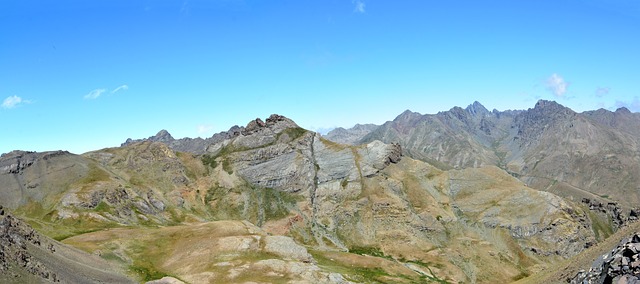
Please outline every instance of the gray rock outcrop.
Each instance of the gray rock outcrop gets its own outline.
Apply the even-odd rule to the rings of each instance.
[[[112,267],[99,257],[90,255],[70,248],[53,240],[41,235],[27,224],[10,214],[0,204],[0,282],[5,283],[133,283],[133,281],[115,271]]]
[[[611,252],[601,256],[594,261],[589,271],[581,271],[569,282],[577,284],[616,283],[640,283],[640,233],[634,233],[630,238],[623,239],[617,247],[611,250]]]

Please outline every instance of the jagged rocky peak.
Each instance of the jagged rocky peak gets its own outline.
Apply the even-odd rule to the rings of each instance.
[[[154,136],[148,139],[157,142],[170,142],[174,140],[174,139],[170,133],[166,130],[164,130],[164,129],[160,131]]]
[[[411,125],[419,121],[422,116],[423,115],[417,112],[413,112],[409,110],[405,110],[405,111],[396,117],[393,121],[394,123],[398,124],[407,125]]]
[[[302,130],[294,121],[284,116],[276,114],[273,114],[264,121],[258,118],[249,122],[246,127],[234,127],[219,137],[214,136],[211,144],[206,147],[206,152],[212,155],[216,155],[225,147],[231,143],[234,147],[249,149],[259,147],[276,142],[280,138],[284,138],[280,134],[288,129],[298,129]]]
[[[127,146],[132,144],[134,143],[148,141],[155,142],[170,143],[174,141],[175,140],[172,136],[168,131],[163,129],[159,131],[156,135],[141,139],[136,139],[128,138],[125,142],[121,144],[121,147]]]
[[[276,114],[273,114],[264,121],[258,118],[249,122],[247,125],[241,132],[244,136],[250,135],[259,131],[266,128],[270,129],[277,133],[285,129],[290,128],[298,128],[299,126],[292,120],[284,116]]]
[[[422,116],[421,114],[417,112],[413,112],[413,111],[406,109],[408,110],[406,110],[396,117],[396,120],[401,119],[405,119],[418,117]]]
[[[519,117],[516,118],[516,122],[530,124],[534,126],[544,125],[553,121],[562,120],[578,114],[574,112],[574,111],[554,101],[539,100],[533,109],[529,109],[519,114]]]
[[[554,112],[561,113],[559,112],[566,113],[574,113],[571,109],[564,106],[560,104],[555,101],[541,100],[539,100],[534,107],[534,111]]]
[[[453,116],[461,120],[462,120],[466,121],[468,116],[468,112],[461,108],[462,107],[455,106],[448,111],[439,113],[447,116]]]
[[[475,116],[479,116],[484,117],[491,115],[491,111],[490,113],[482,104],[477,101],[474,101],[474,103],[468,106],[465,110],[469,113]]]

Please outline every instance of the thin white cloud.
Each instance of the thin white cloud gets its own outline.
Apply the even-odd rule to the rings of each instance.
[[[111,94],[115,94],[115,93],[120,91],[123,90],[127,90],[129,89],[128,85],[124,84],[125,85],[122,85],[111,91]]]
[[[553,94],[558,97],[562,97],[567,91],[567,89],[569,85],[569,83],[565,81],[562,77],[555,73],[548,78],[546,82],[547,90],[548,90]]]
[[[354,0],[351,2],[355,5],[354,10],[354,12],[359,13],[364,13],[366,12],[365,9],[366,4],[361,0]]]
[[[94,89],[86,95],[85,94],[84,99],[96,99],[101,96],[101,95],[107,91],[106,89]]]
[[[28,100],[25,100],[19,96],[13,95],[14,96],[10,96],[4,99],[2,104],[2,108],[9,109],[14,108],[21,104],[24,104],[32,102]]]
[[[608,87],[598,87],[596,90],[595,95],[596,93],[596,97],[602,97],[606,95],[610,92],[611,89]]]
[[[206,134],[207,134],[213,131],[213,126],[211,125],[206,124],[204,125],[198,125],[197,127],[197,131],[199,135]]]

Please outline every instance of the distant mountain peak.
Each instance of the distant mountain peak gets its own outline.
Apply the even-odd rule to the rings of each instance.
[[[560,104],[555,101],[546,100],[540,99],[538,101],[534,107],[535,108],[559,108],[557,107],[565,108],[567,108]]]
[[[615,113],[631,113],[631,112],[628,108],[624,107],[619,107],[621,108],[616,109]]]
[[[372,124],[355,124],[352,128],[346,129],[342,127],[338,127],[332,130],[325,135],[322,136],[327,139],[338,143],[345,144],[349,144],[353,145],[358,143],[361,139],[379,127],[378,125]]]
[[[466,111],[473,115],[478,115],[485,116],[491,114],[480,102],[476,101],[473,101],[475,102],[468,106],[467,105]]]
[[[155,141],[158,142],[169,142],[175,140],[172,136],[167,130],[163,129],[156,134],[156,135],[149,138],[149,140]]]
[[[394,121],[399,120],[407,120],[413,118],[422,116],[420,113],[411,111],[407,109],[395,118]]]

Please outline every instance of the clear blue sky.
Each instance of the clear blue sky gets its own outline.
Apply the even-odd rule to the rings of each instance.
[[[357,123],[382,123],[409,109],[422,113],[433,113],[479,101],[490,109],[524,109],[532,107],[538,99],[551,99],[579,111],[626,106],[633,111],[640,111],[640,3],[632,0],[412,1],[353,0],[243,1],[239,0],[185,1],[116,0],[92,1],[58,1],[2,0],[0,8],[0,154],[15,149],[40,151],[62,149],[77,153],[118,145],[128,137],[139,138],[150,136],[165,128],[176,137],[207,137],[236,124],[244,125],[251,119],[277,113],[290,117],[303,127],[316,130],[338,126],[349,127]]]

